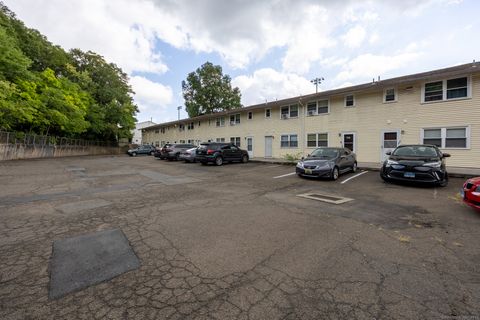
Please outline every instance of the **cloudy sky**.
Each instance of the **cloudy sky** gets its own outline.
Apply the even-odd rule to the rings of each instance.
[[[152,119],[158,123],[177,119],[177,106],[183,105],[181,82],[188,74],[207,61],[222,65],[224,73],[231,75],[233,84],[241,89],[243,105],[247,105],[316,92],[310,80],[317,77],[325,78],[319,90],[324,90],[367,82],[379,76],[383,79],[480,60],[479,21],[480,1],[474,0],[373,0],[367,1],[273,0],[84,0],[2,0],[27,26],[37,29],[48,37],[50,41],[67,49],[78,48],[95,51],[118,65],[130,75],[130,82],[136,94],[134,99],[141,109],[137,117],[140,121]],[[187,117],[183,111],[181,117]]]

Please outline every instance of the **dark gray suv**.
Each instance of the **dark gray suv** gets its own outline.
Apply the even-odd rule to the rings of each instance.
[[[239,148],[235,145],[230,143],[213,143],[203,143],[198,147],[196,155],[196,160],[200,162],[204,165],[209,163],[213,163],[219,166],[226,162],[232,162],[236,161],[246,163],[249,159],[248,152],[245,150]]]

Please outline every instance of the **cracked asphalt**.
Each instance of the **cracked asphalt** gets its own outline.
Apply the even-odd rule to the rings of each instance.
[[[299,178],[294,175],[276,179],[272,178],[294,171],[292,167],[259,163],[231,164],[219,167],[156,160],[151,157],[103,156],[0,162],[0,319],[371,319],[480,319],[480,214],[463,205],[458,194],[464,179],[451,179],[448,188],[418,187],[382,183],[377,172],[369,172],[344,184],[339,182],[353,175],[347,174],[337,182]],[[54,300],[48,299],[49,269],[53,241],[115,228],[123,230],[140,262],[140,267],[109,280]],[[354,198],[351,202],[335,205],[298,197],[307,191]]]

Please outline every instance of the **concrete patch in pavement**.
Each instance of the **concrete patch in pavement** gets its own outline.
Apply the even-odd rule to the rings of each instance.
[[[112,203],[102,199],[96,199],[94,200],[89,200],[74,202],[69,203],[57,206],[57,210],[58,209],[65,213],[72,213],[96,208],[101,207],[107,206],[111,204]]]
[[[71,292],[80,290],[90,286],[113,278],[128,271],[136,269],[140,266],[140,262],[130,246],[128,240],[120,229],[115,229],[54,241],[53,246],[53,253],[50,264],[50,274],[49,299],[57,299]]]
[[[157,182],[159,182],[166,185],[176,185],[197,182],[201,181],[200,180],[186,176],[175,176],[164,174],[158,172],[152,171],[141,171],[140,174],[153,180]]]

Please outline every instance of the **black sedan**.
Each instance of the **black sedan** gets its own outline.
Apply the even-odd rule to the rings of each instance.
[[[392,152],[386,154],[390,156],[383,164],[380,174],[381,178],[386,181],[411,181],[416,182],[431,183],[445,187],[448,183],[448,175],[444,159],[451,156],[446,153],[442,153],[435,145],[401,145]]]
[[[297,175],[302,176],[325,177],[337,180],[340,174],[351,171],[356,173],[357,167],[356,155],[346,148],[336,148],[322,147],[316,149],[305,158],[298,162],[296,166],[296,171]]]

